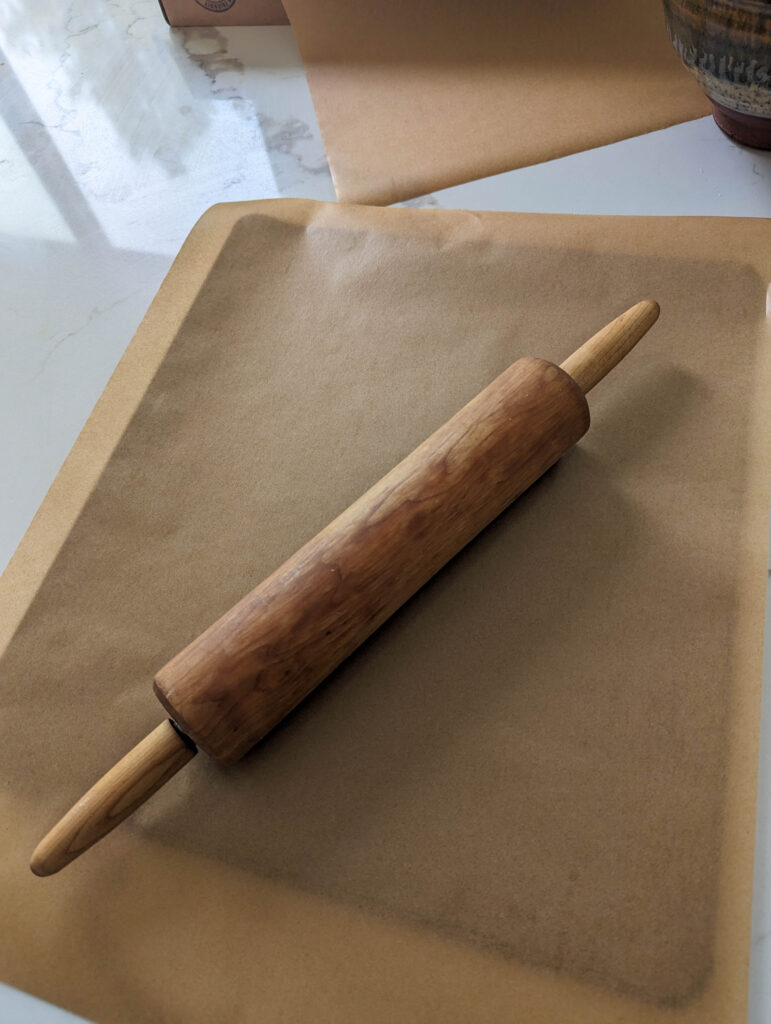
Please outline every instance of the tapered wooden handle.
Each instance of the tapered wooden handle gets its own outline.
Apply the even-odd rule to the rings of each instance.
[[[185,765],[196,753],[195,745],[184,739],[169,721],[164,721],[127,754],[82,797],[37,846],[31,860],[30,869],[40,877],[53,874],[68,864],[122,822]]]
[[[561,364],[561,368],[572,377],[582,390],[586,394],[624,358],[657,320],[660,312],[659,304],[651,300],[644,300],[629,309],[599,331]]]

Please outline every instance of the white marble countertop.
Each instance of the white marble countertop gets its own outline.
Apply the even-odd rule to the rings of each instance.
[[[0,243],[5,330],[0,359],[0,570],[7,563],[193,223],[210,205],[222,201],[288,196],[333,200],[335,196],[299,55],[290,28],[168,29],[155,0],[4,0],[0,13]],[[567,158],[451,188],[406,204],[479,209],[616,214],[771,216],[771,156],[732,145],[707,118]],[[769,824],[771,800],[771,698],[767,698],[763,727],[750,994],[750,1024],[771,1020],[771,866]],[[0,1021],[51,1024],[76,1018],[0,985]]]

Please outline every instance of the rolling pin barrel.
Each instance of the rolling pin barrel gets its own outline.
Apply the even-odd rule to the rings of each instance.
[[[173,719],[206,752],[225,763],[237,761],[426,582],[570,448],[589,428],[589,410],[583,391],[568,374],[550,362],[532,357],[518,360],[268,578],[158,672],[154,682],[157,695]]]
[[[197,745],[222,762],[236,762],[444,565],[583,436],[590,423],[586,395],[634,346],[658,317],[658,304],[649,300],[636,304],[596,334],[559,366],[537,358],[520,359],[157,674],[155,692],[174,721],[162,723],[94,785],[37,845],[30,866],[37,875],[48,875],[60,870],[114,828],[193,757]]]

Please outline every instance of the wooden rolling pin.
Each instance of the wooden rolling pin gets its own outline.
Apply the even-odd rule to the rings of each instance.
[[[157,673],[153,688],[171,719],[162,723],[93,786],[38,845],[31,860],[32,871],[40,876],[57,872],[120,823],[193,757],[198,746],[220,762],[235,763],[427,581],[565,453],[589,428],[589,409],[584,395],[621,360],[658,318],[659,306],[646,300],[635,305],[594,336],[560,366],[529,356],[516,362],[300,550]]]

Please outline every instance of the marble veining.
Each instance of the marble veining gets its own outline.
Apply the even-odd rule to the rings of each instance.
[[[1,283],[10,341],[0,354],[0,433],[14,442],[0,447],[0,565],[6,562],[136,327],[176,252],[198,217],[214,202],[293,195],[333,200],[334,193],[299,56],[290,29],[168,29],[155,0],[82,0],[72,2],[5,0],[0,15],[0,250],[13,256]],[[24,409],[22,430],[18,410]]]
[[[317,152],[317,139],[312,126],[303,119],[292,117],[279,121],[267,114],[259,114],[259,123],[268,153],[292,159],[301,173],[313,176],[328,175],[329,171],[327,162],[323,152]]]

